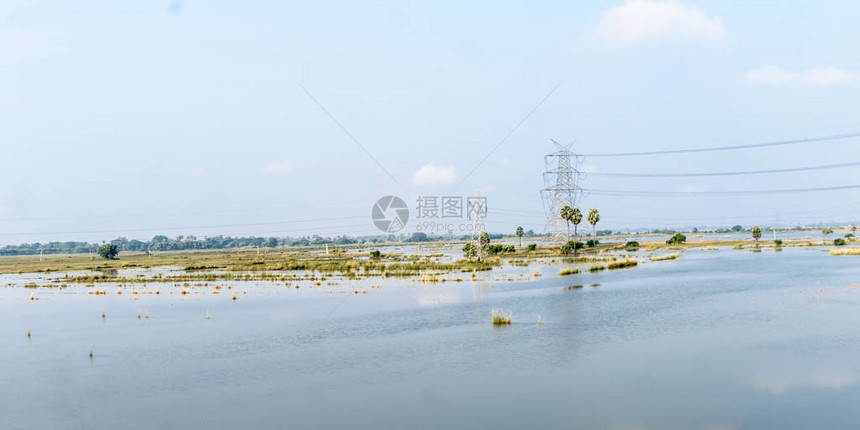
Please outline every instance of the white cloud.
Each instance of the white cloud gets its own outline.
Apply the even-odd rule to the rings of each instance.
[[[776,66],[770,65],[760,67],[750,70],[745,77],[745,81],[754,84],[777,85],[789,85],[793,84],[817,86],[826,86],[847,83],[858,79],[858,75],[834,67],[816,68],[796,72],[782,69]]]
[[[412,181],[417,184],[422,185],[426,185],[449,184],[453,182],[456,176],[455,167],[438,166],[431,164],[426,164],[417,170],[413,176]]]
[[[720,19],[716,17],[708,17],[698,8],[684,4],[676,0],[629,0],[622,5],[604,11],[595,30],[598,39],[609,44],[628,44],[650,39],[662,39],[674,37],[705,40],[719,40],[727,38],[727,33]]]
[[[297,167],[294,163],[288,162],[269,162],[263,168],[264,173],[274,174],[285,173],[294,171]]]

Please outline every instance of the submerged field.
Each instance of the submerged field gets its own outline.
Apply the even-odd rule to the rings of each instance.
[[[124,256],[110,263],[74,256],[0,258],[0,351],[0,410],[5,428],[130,428],[247,427],[256,428],[385,427],[428,428],[488,426],[506,428],[533,428],[537,416],[542,426],[592,428],[758,428],[853,428],[860,425],[860,415],[848,406],[860,400],[860,366],[846,358],[860,354],[860,337],[853,328],[860,324],[860,255],[830,256],[830,247],[810,246],[798,239],[780,247],[748,241],[704,242],[672,247],[644,242],[636,252],[605,245],[572,258],[546,248],[495,258],[481,266],[460,262],[460,244],[379,248],[383,255],[374,261],[366,247],[325,254],[323,250],[220,253],[211,252]],[[412,266],[396,276],[385,267]],[[305,261],[309,266],[284,268]]]

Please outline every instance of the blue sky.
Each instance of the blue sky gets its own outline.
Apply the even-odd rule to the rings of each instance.
[[[0,6],[0,244],[55,240],[102,240],[120,236],[247,234],[297,236],[304,233],[373,234],[369,211],[377,197],[395,193],[414,205],[418,195],[472,195],[477,186],[488,199],[490,231],[511,231],[518,224],[541,231],[543,155],[554,150],[550,140],[577,141],[573,149],[583,153],[616,152],[732,145],[860,131],[860,56],[853,53],[860,38],[860,3],[849,1],[798,2],[652,1],[560,2],[381,2],[171,1],[118,2],[8,1]],[[745,196],[624,197],[584,195],[582,206],[601,209],[601,228],[790,224],[860,220],[857,191]],[[860,161],[860,138],[772,148],[652,157],[584,159],[583,168],[592,172],[699,172],[787,168]],[[591,175],[581,184],[584,188],[673,191],[751,190],[860,184],[860,167],[794,173],[719,178],[623,179]],[[393,176],[394,180],[318,106],[313,97]],[[470,176],[466,177],[497,144],[498,148]]]

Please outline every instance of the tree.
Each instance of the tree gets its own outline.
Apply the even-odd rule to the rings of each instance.
[[[98,250],[98,255],[105,259],[112,260],[117,259],[118,252],[119,252],[118,248],[116,244],[111,243],[107,244],[101,246]]]
[[[522,226],[518,226],[516,230],[516,234],[519,238],[519,247],[522,248],[522,239],[524,232]]]
[[[274,237],[271,237],[262,243],[264,247],[273,248],[278,246],[278,239]]]
[[[574,225],[574,234],[578,237],[577,229],[578,225],[582,222],[583,217],[582,213],[579,208],[572,208],[571,221]]]
[[[569,205],[564,205],[560,210],[560,217],[567,222],[567,238],[569,242],[570,238],[569,233],[569,226],[573,216],[573,210]]]
[[[821,231],[821,232],[825,237],[828,235],[833,233],[834,232],[832,228],[823,228]]]
[[[762,234],[762,229],[758,226],[754,226],[751,230],[751,234],[753,238],[757,243],[760,238],[761,238]]]
[[[411,236],[409,241],[412,242],[425,242],[429,240],[428,235],[422,232],[414,232]]]
[[[588,213],[587,220],[592,226],[593,230],[593,238],[596,239],[596,225],[598,221],[599,223],[600,218],[599,211],[595,208],[591,208]]]
[[[675,244],[681,244],[685,243],[686,240],[686,236],[681,233],[675,233],[670,239],[665,242],[670,245]]]
[[[740,232],[744,230],[742,226],[740,225],[736,225],[731,228],[731,231],[736,232]]]
[[[566,255],[570,255],[572,253],[576,256],[576,250],[580,249],[584,246],[582,242],[574,241],[569,241],[563,245],[562,244],[561,250],[562,254]]]
[[[489,234],[485,231],[479,235],[479,243],[482,250],[486,248],[490,243],[491,239],[489,235]]]

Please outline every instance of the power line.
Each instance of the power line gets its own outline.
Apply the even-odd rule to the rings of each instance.
[[[798,193],[811,192],[832,191],[850,189],[859,189],[860,185],[846,185],[840,186],[813,188],[783,189],[761,190],[743,190],[721,191],[638,191],[590,189],[586,191],[592,194],[610,196],[671,196],[724,195],[745,195],[768,194],[777,194]]]
[[[719,151],[746,149],[765,147],[779,146],[844,139],[860,136],[860,132],[852,132],[848,133],[800,139],[799,139],[740,145],[711,147],[707,148],[683,149],[652,151],[617,153],[607,153],[585,154],[586,157],[612,157],[635,156],[643,156],[688,153]]]
[[[860,162],[853,162],[851,163],[836,164],[804,167],[764,170],[741,171],[725,172],[691,173],[634,173],[612,172],[590,172],[589,175],[624,177],[698,177],[721,176],[729,176],[748,175],[782,173],[840,168],[856,166],[860,166]]]
[[[299,220],[276,222],[255,223],[229,224],[201,226],[169,227],[136,228],[130,229],[97,230],[81,231],[65,231],[43,232],[30,232],[0,233],[0,236],[15,236],[38,235],[83,234],[116,233],[132,232],[188,230],[216,228],[241,227],[260,226],[291,224],[311,222],[344,220],[366,218],[359,216],[354,217],[323,218],[310,220]],[[336,228],[363,226],[367,224],[358,224],[360,225],[342,226]],[[331,227],[322,227],[316,229],[333,228]]]

